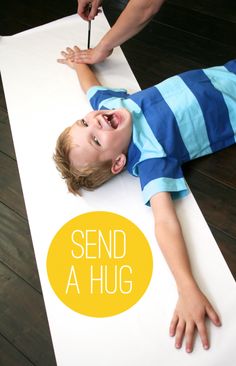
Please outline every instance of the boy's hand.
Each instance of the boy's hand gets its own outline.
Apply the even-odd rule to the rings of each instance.
[[[75,57],[75,53],[80,51],[79,47],[75,45],[73,49],[69,47],[66,48],[66,51],[62,51],[61,54],[63,57],[62,59],[58,59],[57,62],[60,63],[65,64],[72,68],[72,69],[76,69],[77,65],[74,59]]]
[[[97,78],[93,70],[88,65],[84,63],[84,64],[75,63],[75,53],[80,51],[80,49],[76,46],[74,46],[73,49],[69,47],[66,48],[66,50],[61,52],[63,58],[56,60],[60,63],[68,65],[70,68],[74,69],[76,73],[80,83],[80,85],[82,89],[85,93],[93,86],[100,86],[101,84]]]
[[[170,336],[175,336],[175,344],[176,348],[181,348],[184,336],[186,338],[185,345],[187,353],[193,351],[193,345],[195,329],[196,328],[200,336],[204,350],[209,348],[209,343],[206,326],[206,316],[212,321],[214,325],[219,326],[221,325],[220,319],[215,311],[207,299],[197,287],[187,291],[179,295],[179,299],[177,303],[176,307],[170,326]]]

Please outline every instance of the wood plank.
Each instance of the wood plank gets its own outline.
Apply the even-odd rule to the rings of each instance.
[[[0,34],[3,36],[10,36],[14,34],[19,33],[27,29],[31,28],[28,24],[28,26],[22,23],[19,19],[14,21],[14,25],[12,25],[13,21],[11,17],[6,17],[8,18],[2,19],[0,21]]]
[[[221,251],[234,278],[236,281],[236,242],[235,238],[230,237],[226,235],[226,234],[212,226],[210,226],[210,228],[215,239]]]
[[[159,64],[164,65],[166,63],[171,66],[168,73],[163,73],[162,79],[179,72],[185,71],[192,68],[213,66],[217,64],[223,64],[229,60],[235,58],[235,51],[234,46],[205,38],[161,23],[153,20],[149,25],[132,39],[126,42],[122,47],[129,62],[134,69],[137,65],[139,69],[143,68],[147,75],[152,75],[153,80],[149,85],[158,82],[159,77],[155,75],[160,75]],[[119,12],[113,10],[109,11],[108,21],[113,24]],[[179,60],[185,60],[182,66],[178,67]],[[135,73],[135,77],[139,78],[139,74]],[[108,14],[106,10],[104,14]]]
[[[26,281],[33,287],[41,293],[41,287],[39,281],[32,243],[29,229],[27,221],[7,207],[0,203],[0,261],[6,265]]]
[[[20,352],[10,343],[2,336],[0,334],[0,365],[5,366],[32,366],[33,364]]]
[[[236,145],[233,146],[203,158],[197,159],[191,162],[191,168],[215,180],[216,181],[233,189],[236,190],[236,174],[235,163],[236,149]]]
[[[219,230],[224,232],[230,237],[234,238],[236,244],[236,227],[235,223],[236,213],[236,191],[227,187],[208,177],[191,168],[191,163],[186,165],[184,169],[184,173],[187,181],[192,191],[201,210],[209,225],[213,226]]]
[[[6,109],[5,109],[0,106],[0,123],[8,124],[9,126],[9,120],[8,115]]]
[[[235,45],[236,24],[223,19],[219,23],[219,19],[214,16],[214,14],[202,14],[196,11],[189,8],[176,6],[167,2],[161,9],[161,11],[152,19],[155,21],[160,22],[175,28],[181,30],[212,40],[226,44]]]
[[[142,32],[142,34],[137,35],[122,45],[122,49],[126,57],[129,64],[132,65],[132,69],[138,82],[139,82],[141,89],[146,88],[171,76],[182,72],[188,69],[193,69],[203,66],[200,62],[189,60],[189,58],[185,57],[184,53],[173,56],[171,52],[167,49],[164,49],[156,40],[157,35],[153,30],[152,24],[149,24]],[[104,11],[111,26],[115,21],[120,12],[111,7],[111,2],[108,7],[104,7]]]
[[[236,4],[235,0],[213,0],[215,1],[209,0],[187,0],[189,1],[183,0],[167,0],[167,3],[173,4],[179,6],[197,11],[202,14],[206,14],[207,15],[216,17],[220,22],[222,19],[227,20],[232,22],[236,22]]]
[[[166,0],[161,9],[161,11],[166,7],[170,5],[184,9],[194,11],[198,13],[197,17],[198,16],[205,15],[216,18],[219,22],[223,20],[231,22],[236,23],[236,4],[235,0],[226,0],[228,1],[222,0],[191,0],[185,1],[187,0]],[[103,5],[104,9],[113,8],[120,12],[124,9],[129,0],[118,0],[116,1],[104,0]]]
[[[56,365],[51,342],[45,311],[44,304],[42,296],[22,279],[20,278],[6,266],[0,263],[0,279],[1,283],[0,292],[0,315],[1,333],[6,339],[10,339],[12,344],[30,360],[34,364],[48,366]]]
[[[34,7],[31,0],[25,0],[20,2],[14,2],[14,13],[12,13],[12,6],[11,2],[4,2],[3,6],[1,6],[1,17],[2,19],[0,29],[2,35],[14,34],[20,31],[39,26],[65,16],[76,13],[77,9],[77,2],[73,0],[69,2],[65,1],[51,1],[49,2],[45,0],[38,2],[34,3]]]
[[[198,62],[203,67],[224,63],[230,59],[235,58],[235,51],[233,46],[222,43],[195,35],[158,22],[151,22],[149,26],[143,31],[138,34],[136,38],[145,40],[146,43],[152,45],[153,50],[152,54],[155,54],[155,46],[157,45],[163,49],[170,52],[172,59],[175,59],[175,56],[181,56],[184,54],[185,57],[192,61]],[[155,33],[155,40],[152,38]]]
[[[15,160],[14,160],[2,153],[0,153],[0,169],[1,173],[0,186],[0,202],[1,202],[22,216],[26,218],[27,217],[24,202],[19,176],[17,165]]]
[[[0,107],[3,113],[4,110],[6,113],[7,109],[6,105],[5,96],[3,91],[3,87],[1,75],[0,76]]]
[[[163,50],[158,44],[152,45],[148,45],[133,38],[132,40],[123,45],[122,48],[128,61],[131,66],[132,64],[132,69],[141,88],[142,89],[146,88],[158,83],[171,76],[180,73],[189,69],[194,69],[199,67],[199,63],[190,60],[180,55],[175,56],[174,60],[171,56],[171,53],[167,50]],[[150,53],[153,53],[153,55],[150,59]],[[144,67],[145,63],[147,65]],[[155,51],[153,50],[155,47]]]
[[[11,2],[5,2],[1,8],[1,16],[5,24],[9,24],[11,28],[11,32],[15,32],[15,28],[14,21],[16,20],[18,24],[21,24],[25,26],[25,29],[50,22],[54,17],[46,11],[45,6],[45,2],[41,1],[40,3],[36,3],[32,7],[32,2],[27,0],[23,2],[14,2],[14,14],[12,11],[12,6]]]
[[[57,15],[57,18],[65,17],[65,16],[77,13],[77,10],[78,4],[77,0],[73,0],[69,1],[65,0],[61,1],[55,0],[50,0],[50,2],[46,0],[44,0],[45,4],[45,6],[48,10],[49,15],[50,14],[53,14],[53,16]],[[111,0],[107,0],[109,1]]]
[[[12,137],[11,132],[10,125],[1,121],[1,110],[0,112],[0,151],[7,155],[13,159],[15,159],[15,153],[13,145]]]

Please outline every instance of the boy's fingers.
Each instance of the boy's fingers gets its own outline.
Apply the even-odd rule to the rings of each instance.
[[[81,50],[80,49],[78,46],[74,46],[74,50],[77,52]]]
[[[68,53],[72,53],[74,51],[69,47],[67,47],[66,50]]]
[[[182,344],[185,331],[185,327],[186,325],[184,321],[179,320],[176,330],[175,345],[176,348],[181,348]]]
[[[217,313],[215,311],[211,306],[208,306],[206,309],[207,314],[210,319],[213,323],[213,324],[217,326],[221,326],[221,322],[219,318]]]
[[[169,331],[170,336],[173,337],[175,335],[176,331],[176,327],[178,323],[178,316],[175,314],[172,319],[170,324]]]
[[[57,62],[60,63],[65,64],[66,62],[66,60],[64,59],[57,59]]]
[[[199,334],[200,337],[202,342],[203,348],[207,350],[209,347],[208,337],[205,323],[206,322],[202,321],[196,324]]]
[[[195,326],[194,322],[189,322],[188,324],[187,322],[185,334],[186,338],[186,352],[190,353],[191,351],[192,353],[194,337]]]

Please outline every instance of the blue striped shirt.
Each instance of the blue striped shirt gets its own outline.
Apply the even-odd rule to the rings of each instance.
[[[132,138],[128,150],[127,169],[133,176],[139,176],[145,203],[149,204],[150,198],[157,193],[164,191],[170,192],[174,199],[182,197],[189,192],[181,168],[182,164],[193,159],[215,152],[236,143],[236,59],[222,66],[190,71],[172,77],[154,86],[136,93],[129,95],[125,89],[108,89],[104,87],[92,87],[88,92],[88,97],[94,110],[120,108],[127,108],[132,116],[133,127]]]

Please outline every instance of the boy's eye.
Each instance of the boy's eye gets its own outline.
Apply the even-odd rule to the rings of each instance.
[[[93,139],[96,145],[101,146],[101,145],[95,135],[93,138]]]
[[[87,122],[83,119],[81,119],[81,124],[86,127],[88,127],[88,126]]]

